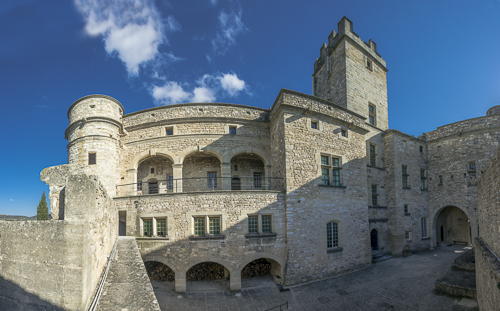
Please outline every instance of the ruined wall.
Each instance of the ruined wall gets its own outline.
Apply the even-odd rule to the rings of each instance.
[[[293,284],[330,276],[369,264],[371,256],[369,246],[368,217],[366,193],[366,164],[364,159],[366,154],[364,135],[367,131],[361,118],[329,103],[319,101],[315,98],[283,90],[276,106],[281,104],[283,111],[284,150],[286,164],[287,224],[288,258],[286,273],[286,284]],[[341,159],[341,186],[321,186],[321,155],[327,155]],[[339,243],[338,247],[327,248],[327,224],[330,220],[338,223]],[[349,131],[348,137],[341,137],[341,128],[348,126]],[[311,128],[311,122],[317,122],[318,128]],[[326,114],[315,112],[325,110]]]
[[[0,222],[0,276],[23,289],[26,296],[35,295],[54,306],[69,310],[85,310],[101,274],[116,237],[117,226],[116,221],[117,213],[113,203],[107,196],[103,187],[94,179],[90,179],[84,175],[71,175],[65,185],[66,192],[65,215],[65,220],[51,221],[44,221]],[[25,300],[24,296],[14,295],[14,288],[2,288],[2,295],[14,300]]]
[[[395,130],[390,130],[384,133],[384,143],[386,155],[386,187],[388,199],[389,225],[389,239],[391,250],[394,255],[401,255],[404,249],[414,251],[426,249],[430,249],[430,230],[428,184],[428,174],[425,141],[410,136]],[[408,187],[403,187],[403,166],[407,166],[407,175]],[[427,224],[426,237],[422,236],[422,218],[426,218]],[[424,177],[424,187],[422,187],[421,170],[425,170]],[[408,212],[406,214],[403,206],[407,205]],[[405,237],[405,232],[409,232],[409,239]]]
[[[497,310],[500,299],[500,290],[499,286],[500,282],[500,234],[498,230],[500,227],[500,195],[498,190],[500,187],[500,153],[498,150],[485,170],[478,187],[478,199],[479,237],[475,240],[476,250],[475,249],[476,271],[477,301],[481,310]]]

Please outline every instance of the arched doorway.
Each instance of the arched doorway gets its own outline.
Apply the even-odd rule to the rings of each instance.
[[[156,156],[148,157],[139,162],[137,170],[137,182],[136,187],[137,195],[150,194],[155,194],[173,192],[171,184],[173,177],[173,161],[167,157],[158,155]]]
[[[194,192],[217,191],[223,190],[223,183],[221,167],[221,162],[217,156],[209,152],[194,152],[185,157],[183,162],[182,179],[183,192]],[[227,187],[229,187],[229,179],[228,181]]]
[[[187,290],[225,290],[229,289],[229,279],[230,275],[229,270],[222,265],[218,263],[212,262],[205,262],[194,265],[186,272]]]
[[[442,209],[439,213],[436,219],[436,232],[438,232],[436,238],[438,246],[445,246],[453,244],[460,244],[471,245],[471,232],[470,221],[466,213],[459,208],[454,206],[449,206]]]
[[[231,190],[265,190],[269,188],[265,174],[265,167],[264,162],[260,156],[252,153],[239,153],[231,158],[231,173],[233,177],[231,181]],[[234,178],[238,178],[238,189],[233,189],[233,182]]]
[[[144,263],[145,265],[148,276],[154,288],[162,288],[173,290],[175,289],[175,272],[171,268],[164,264],[160,262],[154,261],[148,261]]]
[[[268,285],[274,285],[274,283],[282,284],[282,278],[281,280],[282,272],[282,268],[280,264],[274,260],[266,258],[260,258],[250,262],[242,269],[241,273],[242,287],[248,287]]]
[[[378,233],[376,229],[373,229],[371,232],[371,244],[372,250],[378,250]]]
[[[231,180],[231,190],[241,190],[241,182],[239,178],[237,177],[233,177]]]

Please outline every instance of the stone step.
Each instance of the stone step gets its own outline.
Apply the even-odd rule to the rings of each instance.
[[[389,255],[384,255],[381,257],[373,258],[372,261],[372,263],[376,263],[387,260],[393,258],[393,256]]]
[[[384,254],[380,253],[372,253],[372,258],[379,258],[384,256]]]

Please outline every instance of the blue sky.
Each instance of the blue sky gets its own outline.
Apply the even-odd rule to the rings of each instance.
[[[195,101],[216,101],[270,108],[282,87],[310,94],[313,65],[322,44],[344,15],[354,22],[354,31],[365,41],[371,39],[377,43],[378,51],[387,62],[390,127],[415,136],[445,124],[484,115],[489,106],[500,105],[500,0],[406,1],[353,1],[314,0],[306,1],[258,0],[246,1],[210,0],[170,1],[122,0],[120,4],[107,0],[77,0],[73,1],[39,0],[2,1],[0,5],[0,82],[1,106],[0,137],[2,142],[0,190],[0,214],[34,215],[42,192],[49,189],[38,177],[44,167],[67,163],[65,131],[68,124],[67,109],[76,99],[89,94],[104,94],[114,97],[124,105],[126,113],[166,104]]]

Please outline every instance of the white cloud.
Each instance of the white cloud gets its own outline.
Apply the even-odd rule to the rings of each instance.
[[[236,43],[236,37],[240,34],[248,30],[244,24],[242,20],[242,11],[241,8],[238,12],[232,11],[230,13],[226,13],[223,9],[218,16],[220,30],[217,34],[216,37],[211,40],[213,51],[223,55],[227,52],[228,48]]]
[[[196,85],[194,88],[186,84],[186,88],[192,88],[192,91],[186,90],[178,83],[174,81],[168,81],[162,86],[154,86],[151,91],[151,94],[155,100],[157,105],[166,105],[175,104],[183,102],[213,102],[217,100],[217,97],[225,97],[227,96],[234,97],[242,91],[246,91],[246,82],[238,78],[236,74],[232,73],[226,73],[224,74],[211,75],[206,74],[196,81]]]
[[[113,56],[117,55],[120,60],[125,64],[129,75],[138,75],[140,66],[141,66],[158,58],[158,46],[167,41],[164,30],[168,30],[173,31],[180,30],[180,26],[172,16],[168,17],[164,26],[161,17],[151,0],[128,0],[114,1],[92,0],[75,0],[76,6],[86,20],[86,25],[85,29],[88,34],[93,36],[102,35],[106,52]]]
[[[236,74],[232,73],[232,74],[228,73],[224,74],[220,77],[218,77],[219,80],[223,89],[229,93],[229,95],[234,97],[237,94],[241,91],[245,89],[245,81],[239,79]]]
[[[159,105],[165,105],[176,104],[187,100],[190,98],[190,94],[184,91],[182,87],[177,82],[169,81],[165,85],[161,87],[155,86],[152,90],[152,95],[155,99]]]

